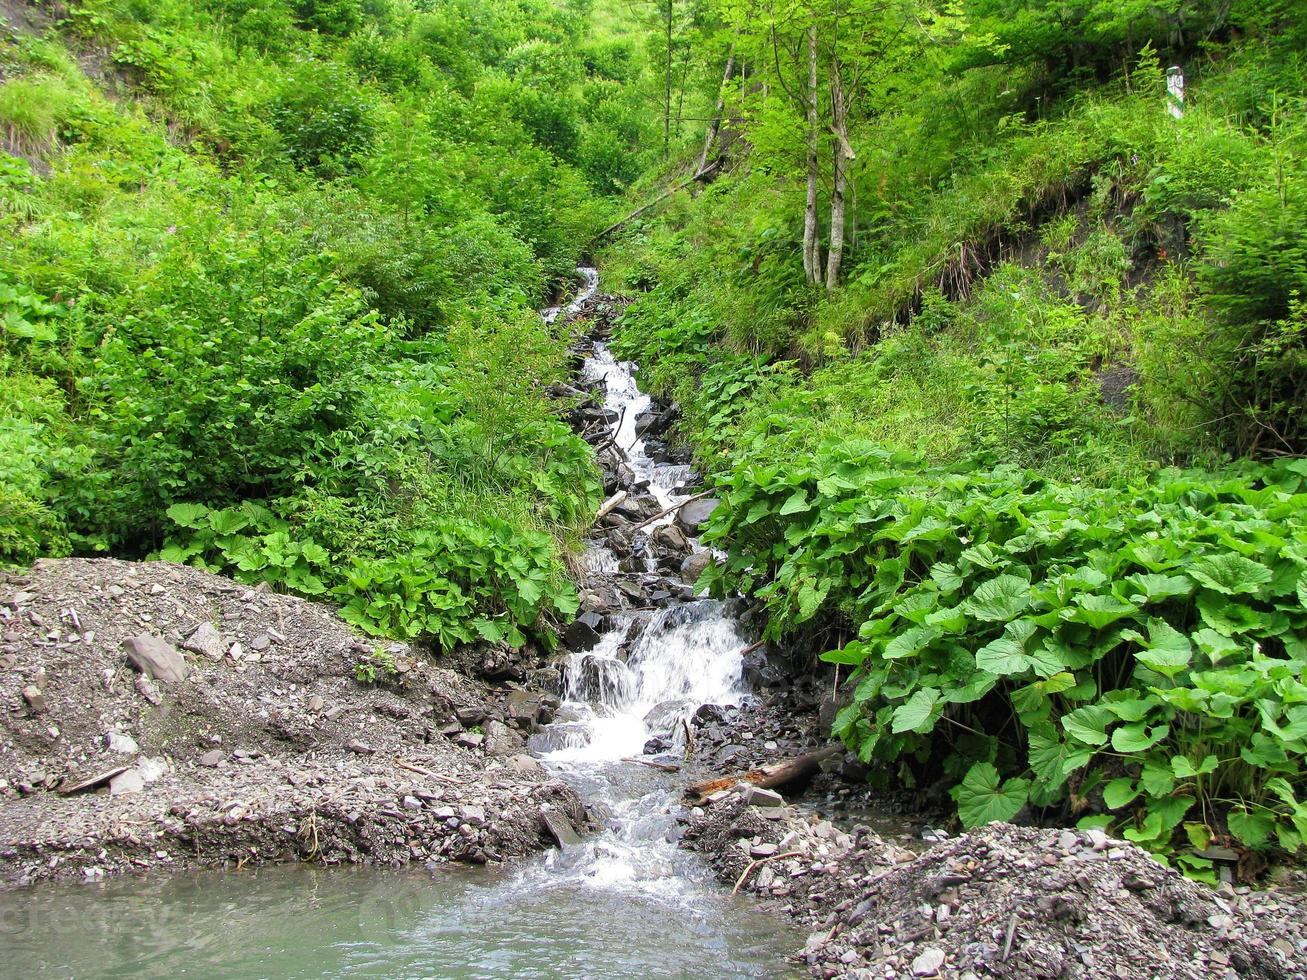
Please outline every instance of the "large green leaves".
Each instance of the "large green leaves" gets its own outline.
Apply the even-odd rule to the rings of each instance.
[[[1027,779],[1010,779],[1003,782],[995,766],[986,762],[980,762],[971,767],[962,781],[953,791],[961,819],[965,827],[972,828],[994,822],[1012,820],[1027,802],[1030,785]]]
[[[968,614],[978,620],[986,622],[1001,622],[1011,620],[1024,611],[1029,604],[1031,596],[1030,582],[1015,575],[1001,575],[981,584],[963,605]]]
[[[892,731],[896,734],[907,732],[927,733],[933,728],[938,717],[937,705],[940,699],[940,691],[934,688],[922,688],[914,693],[907,701],[896,709],[893,714]]]
[[[1186,572],[1200,583],[1222,594],[1231,595],[1256,593],[1260,587],[1271,581],[1273,573],[1266,566],[1237,554],[1229,553],[1220,553],[1201,558],[1186,568]]]

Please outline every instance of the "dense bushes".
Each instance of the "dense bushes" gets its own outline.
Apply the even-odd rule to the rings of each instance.
[[[823,658],[856,668],[835,730],[866,760],[884,763],[900,784],[947,779],[967,825],[1014,817],[1026,806],[1058,808],[1084,825],[1113,823],[1140,843],[1167,850],[1182,825],[1197,849],[1228,830],[1243,846],[1297,851],[1307,830],[1306,781],[1298,761],[1307,748],[1307,690],[1300,681],[1307,662],[1307,463],[1246,469],[1224,476],[1176,472],[1103,489],[1051,482],[1024,470],[931,469],[868,446],[840,441],[821,448],[804,467],[740,466],[722,481],[723,497],[709,536],[731,550],[720,581],[766,601],[773,637],[822,617],[850,638]]]
[[[572,53],[584,22],[537,2],[422,5],[374,0],[333,2],[97,0],[72,6],[59,34],[0,43],[0,120],[11,155],[0,155],[0,563],[71,552],[164,557],[341,603],[349,619],[380,635],[430,638],[441,646],[480,638],[520,643],[576,609],[564,559],[601,492],[589,450],[559,419],[546,391],[564,372],[565,334],[542,324],[533,309],[569,280],[582,244],[610,208],[591,188],[615,186],[602,167],[583,173],[571,165],[577,139],[612,143],[614,129],[580,122],[590,76]],[[106,52],[110,75],[93,84],[75,64],[80,45]],[[547,105],[580,129],[560,137],[531,106]],[[627,126],[616,139],[629,158],[644,130]],[[604,76],[604,92],[619,107],[635,97]]]

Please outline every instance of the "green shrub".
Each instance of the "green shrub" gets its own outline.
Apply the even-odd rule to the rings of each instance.
[[[359,157],[371,146],[377,131],[376,109],[372,100],[347,72],[337,65],[303,64],[289,74],[269,106],[272,121],[281,135],[295,164],[329,177],[351,169],[357,165]]]
[[[1303,758],[1307,751],[1307,692],[1300,679],[1307,662],[1307,463],[1226,475],[1168,472],[1149,482],[1100,488],[1050,483],[1022,470],[935,470],[861,444],[826,445],[804,468],[739,466],[722,482],[723,498],[706,539],[730,548],[717,582],[764,600],[771,615],[767,634],[775,637],[819,617],[855,635],[823,658],[852,668],[852,700],[836,720],[836,732],[867,761],[878,761],[909,781],[939,766],[952,781],[964,824],[1014,818],[1025,806],[1096,809],[1082,825],[1116,824],[1131,840],[1169,851],[1183,823],[1192,841],[1228,831],[1247,846],[1297,852],[1307,828]],[[1191,868],[1203,868],[1202,858],[1183,856]]]

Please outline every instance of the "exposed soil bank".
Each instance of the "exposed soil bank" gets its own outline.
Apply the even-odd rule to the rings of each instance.
[[[195,569],[170,564],[75,559],[43,562],[0,585],[0,881],[12,885],[53,877],[94,878],[115,873],[309,858],[329,863],[492,862],[535,851],[550,843],[540,811],[553,807],[580,824],[585,815],[578,796],[525,755],[524,738],[550,712],[550,701],[513,683],[496,689],[444,668],[407,646],[359,638],[324,605],[261,591]],[[355,666],[380,648],[394,661],[395,672],[378,666],[379,685],[360,684]],[[71,786],[119,770],[107,784],[64,795]],[[133,666],[127,653],[133,647],[146,669]],[[524,676],[522,668],[507,665],[505,674]]]

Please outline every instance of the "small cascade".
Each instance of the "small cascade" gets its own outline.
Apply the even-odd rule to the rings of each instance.
[[[588,650],[572,653],[565,662],[564,701],[554,721],[532,737],[531,746],[543,763],[577,786],[588,800],[607,815],[606,829],[598,836],[552,855],[540,872],[584,886],[641,893],[688,909],[709,900],[715,889],[700,863],[673,844],[678,778],[628,761],[641,756],[651,738],[661,736],[665,745],[678,746],[684,724],[703,704],[736,705],[747,695],[742,679],[742,652],[747,646],[727,603],[696,596],[681,584],[659,576],[652,558],[631,556],[622,562],[604,542],[597,540],[580,564],[589,580],[639,579],[644,586],[667,597],[660,609],[620,611],[604,617],[597,642]],[[690,467],[649,455],[640,420],[653,408],[652,399],[638,388],[635,365],[617,360],[606,342],[595,340],[582,368],[585,380],[602,385],[609,436],[630,472],[628,482],[656,513],[689,499],[683,485],[695,478]],[[585,289],[570,306],[544,312],[549,320],[576,312],[598,289],[594,270],[582,269]],[[640,531],[647,538],[676,519],[673,513],[648,522]],[[691,551],[703,550],[691,540]]]

